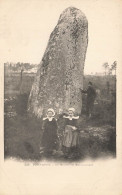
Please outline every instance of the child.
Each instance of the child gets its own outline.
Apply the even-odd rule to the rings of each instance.
[[[58,128],[56,119],[54,118],[55,114],[54,110],[50,108],[51,109],[48,109],[47,113],[47,117],[45,118],[43,118],[43,122],[42,126],[43,132],[41,145],[44,150],[42,151],[40,151],[40,153],[44,152],[48,154],[54,154],[52,153],[56,150],[57,146],[58,135],[57,130]]]
[[[63,151],[65,155],[65,157],[72,158],[72,157],[76,157],[80,154],[78,152],[79,138],[79,132],[77,126],[77,120],[79,117],[80,116],[75,117],[74,115],[75,113],[75,109],[73,108],[69,108],[68,113],[69,116],[67,117],[64,116],[65,120],[65,127],[63,139],[63,144],[62,142],[63,147]]]

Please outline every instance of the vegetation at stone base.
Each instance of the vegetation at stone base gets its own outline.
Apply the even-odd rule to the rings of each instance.
[[[27,113],[27,101],[34,77],[34,75],[26,75],[26,73],[23,77],[23,83],[21,92],[24,92],[20,94],[20,89],[18,85],[19,76],[5,77],[5,105],[4,103],[5,119],[4,123],[5,127],[4,129],[5,143],[5,158],[9,157],[13,157],[17,158],[22,159],[40,160],[39,149],[42,132],[41,129],[42,119],[38,119],[33,116],[29,116]],[[110,155],[115,156],[116,150],[116,101],[111,101],[111,93],[108,94],[107,90],[106,82],[109,81],[110,85],[110,89],[108,90],[113,90],[115,92],[115,76],[101,77],[95,76],[86,76],[84,80],[84,88],[86,88],[89,81],[93,81],[95,88],[100,89],[101,95],[94,108],[94,115],[92,119],[88,121],[84,120],[85,109],[85,105],[86,95],[83,96],[83,106],[82,115],[79,121],[79,126],[81,131],[80,134],[80,143],[81,159],[89,157],[95,158],[103,156],[108,156]],[[55,159],[60,160],[63,158],[59,155],[54,157]],[[61,120],[60,126],[62,122]]]
[[[5,150],[5,158],[13,157],[14,158],[26,160],[41,160],[41,155],[40,157],[39,151],[42,133],[41,125],[42,123],[42,119],[38,119],[35,117],[30,117],[27,115],[19,116],[18,114],[17,116],[11,117],[6,117],[5,115],[5,133],[4,131],[5,139],[5,144],[4,142]],[[108,157],[110,156],[115,157],[116,151],[116,132],[115,127],[109,126],[111,125],[94,126],[92,122],[93,121],[86,122],[84,121],[80,127],[80,159],[84,159],[88,157],[95,158],[104,157]],[[57,155],[52,158],[58,160],[64,160],[62,156],[58,155]]]

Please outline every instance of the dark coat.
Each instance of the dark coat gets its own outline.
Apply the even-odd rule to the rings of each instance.
[[[88,103],[93,103],[96,97],[96,93],[95,89],[91,86],[89,86],[87,90],[82,90],[82,93],[86,93],[87,95],[87,103],[90,104]]]

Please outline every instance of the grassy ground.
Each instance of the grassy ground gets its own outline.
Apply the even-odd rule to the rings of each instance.
[[[40,143],[42,132],[41,125],[42,121],[35,118],[24,115],[25,116],[20,116],[10,117],[9,119],[5,117],[5,158],[11,157],[15,157],[19,159],[30,160],[39,160],[43,157],[39,154]],[[80,119],[79,123],[80,129],[80,159],[84,159],[88,157],[94,158],[110,156],[115,156],[116,150],[116,132],[115,127],[105,124],[107,125],[96,125],[94,119],[90,121],[85,121],[83,117],[83,115]],[[53,158],[53,159],[58,160],[63,160],[64,158],[63,156],[58,153]]]
[[[4,146],[5,148],[5,158],[14,157],[18,159],[29,160],[40,160],[46,157],[40,155],[39,152],[40,142],[42,134],[41,123],[42,125],[42,119],[38,119],[33,116],[29,116],[27,113],[27,103],[28,97],[32,84],[34,77],[32,74],[30,79],[29,75],[24,75],[22,87],[23,92],[20,96],[19,76],[15,78],[14,76],[5,78],[5,100],[4,109],[5,113],[4,122],[5,126],[4,130],[5,142]],[[103,92],[102,97],[94,107],[94,115],[92,119],[88,120],[85,119],[85,95],[83,98],[83,110],[79,120],[80,135],[80,161],[88,157],[93,158],[106,157],[110,156],[115,157],[116,153],[116,107],[115,100],[111,102],[110,95],[109,97]],[[99,84],[100,79],[92,76],[92,78],[85,78],[85,87],[89,80],[94,81],[95,85],[100,84],[100,90],[105,89],[106,82],[104,79],[104,82]],[[62,161],[66,161],[62,155],[59,151],[55,156],[51,157],[50,156],[50,160]],[[115,90],[115,78],[111,78],[110,82],[111,88]],[[63,122],[63,121],[60,117],[60,128]],[[16,81],[18,77],[18,82]]]

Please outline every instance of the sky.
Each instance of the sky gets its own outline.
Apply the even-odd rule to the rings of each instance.
[[[83,11],[86,16],[88,20],[88,33],[89,39],[87,51],[86,55],[85,66],[84,70],[85,74],[89,74],[104,71],[102,65],[104,62],[108,62],[110,66],[114,61],[119,62],[120,58],[120,51],[122,48],[122,24],[121,20],[122,16],[121,12],[122,8],[122,1],[116,0],[66,0],[21,0],[0,0],[0,60],[2,63],[7,62],[26,62],[38,64],[41,60],[47,45],[49,38],[51,32],[52,32],[58,21],[59,17],[63,10],[70,6],[73,6]]]

